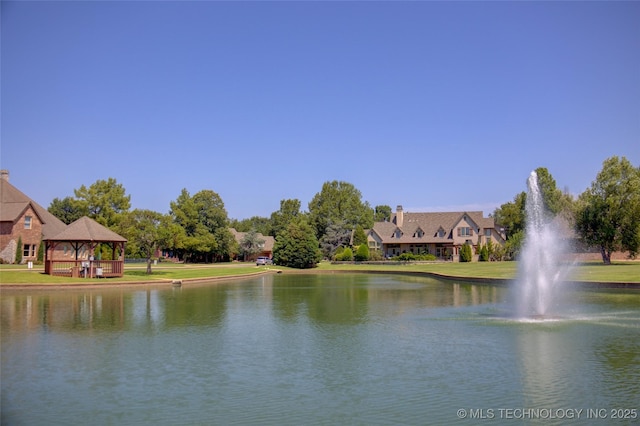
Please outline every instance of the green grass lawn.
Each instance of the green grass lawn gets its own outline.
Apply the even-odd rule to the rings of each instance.
[[[419,271],[461,277],[497,278],[506,279],[512,279],[516,277],[518,272],[518,262],[482,262],[460,263],[449,262],[400,265],[332,265],[328,262],[320,263],[319,270],[376,270]],[[578,264],[573,267],[569,279],[577,281],[604,282],[640,282],[640,262],[630,262],[618,262],[611,265],[606,265],[597,262]]]
[[[125,272],[122,278],[107,278],[100,279],[59,277],[46,275],[42,266],[36,266],[30,271],[25,266],[13,265],[0,265],[0,284],[30,284],[45,285],[102,283],[107,284],[148,281],[148,282],[181,279],[234,276],[262,272],[266,267],[259,267],[249,264],[186,265],[180,264],[165,266],[153,266],[151,275],[146,275],[146,266],[141,264],[125,265]]]
[[[269,269],[280,269],[286,271],[291,269],[276,266],[258,267],[251,263],[223,263],[225,264],[193,265],[174,264],[153,266],[151,275],[146,275],[146,268],[144,264],[125,265],[125,274],[122,278],[94,279],[58,277],[43,274],[43,267],[36,265],[33,270],[29,270],[23,265],[0,265],[0,284],[33,284],[42,285],[100,283],[108,284],[146,281],[150,282],[167,280],[233,276],[256,273]],[[433,263],[377,265],[365,264],[346,264],[334,265],[329,262],[322,262],[317,268],[304,271],[310,273],[328,271],[370,271],[427,272],[464,278],[469,277],[512,279],[517,276],[518,262]],[[610,265],[595,262],[576,265],[570,279],[578,281],[603,282],[640,282],[640,262],[618,262]]]

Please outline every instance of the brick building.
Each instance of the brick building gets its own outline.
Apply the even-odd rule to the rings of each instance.
[[[38,250],[43,238],[53,236],[63,231],[67,227],[64,223],[15,187],[9,181],[9,174],[8,170],[1,170],[0,175],[0,260],[4,263],[15,263],[19,239],[22,239],[22,262],[36,261]]]

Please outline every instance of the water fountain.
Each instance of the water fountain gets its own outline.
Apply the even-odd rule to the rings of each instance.
[[[566,263],[562,262],[565,246],[545,207],[535,171],[532,171],[527,181],[528,190],[526,201],[526,235],[520,259],[518,277],[515,283],[515,297],[516,317],[521,318],[531,318],[540,319],[551,318],[557,314],[561,292],[560,283],[566,278],[569,269]]]

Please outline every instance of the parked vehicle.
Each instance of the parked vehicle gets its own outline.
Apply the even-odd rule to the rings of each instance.
[[[272,260],[270,258],[266,257],[258,257],[256,261],[256,265],[258,266],[272,264]]]

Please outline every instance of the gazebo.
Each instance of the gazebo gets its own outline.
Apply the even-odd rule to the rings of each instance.
[[[43,239],[46,247],[45,254],[45,273],[50,275],[76,277],[122,277],[124,272],[124,252],[126,239],[90,218],[85,216],[68,225],[62,232],[51,237]],[[108,244],[112,249],[112,260],[105,260],[95,257],[95,248],[100,244]]]

